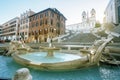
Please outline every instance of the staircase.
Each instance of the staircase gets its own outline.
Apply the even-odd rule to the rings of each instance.
[[[68,39],[63,41],[64,42],[84,42],[82,43],[87,42],[89,42],[87,43],[92,42],[93,42],[97,39],[99,38],[95,36],[91,33],[79,33],[75,35],[70,38],[66,38]]]

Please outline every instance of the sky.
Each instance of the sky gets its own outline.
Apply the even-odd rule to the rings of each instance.
[[[32,11],[36,12],[36,13],[48,8],[55,8],[59,10],[67,19],[66,21],[66,25],[74,24],[76,23],[80,23],[82,19],[81,18],[82,16],[81,15],[83,11],[85,11],[89,13],[90,13],[90,12],[93,7],[96,11],[96,19],[102,23],[104,15],[105,7],[106,9],[108,2],[109,4],[109,0],[0,0],[0,23],[1,25],[6,22],[15,17],[19,17],[20,15],[21,14],[27,10],[31,9]]]

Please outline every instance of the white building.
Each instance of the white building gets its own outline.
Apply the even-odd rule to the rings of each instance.
[[[120,0],[117,1],[118,9],[118,22],[120,25]]]
[[[2,36],[2,25],[0,25],[0,41],[2,38],[1,39]]]
[[[19,25],[19,17],[16,17],[3,24],[1,25],[3,26],[2,29],[1,39],[4,40],[16,40],[19,36],[18,37]]]
[[[25,40],[27,40],[29,35],[29,16],[33,15],[35,13],[29,9],[29,11],[27,11],[20,15],[20,23],[19,32],[19,36]]]
[[[96,12],[93,8],[90,13],[90,18],[87,12],[83,11],[82,14],[82,22],[80,23],[69,25],[66,26],[67,31],[68,30],[77,31],[85,33],[90,33],[93,28],[95,27],[96,21]]]
[[[76,31],[80,31],[80,29],[81,23],[79,23],[75,24],[67,25],[66,28],[68,30]]]
[[[120,0],[110,0],[108,4],[104,13],[105,15],[105,22],[103,23],[110,23],[119,24],[120,22]]]

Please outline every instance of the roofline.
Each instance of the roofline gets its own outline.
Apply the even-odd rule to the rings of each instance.
[[[59,14],[65,18],[66,21],[67,19],[67,18],[55,8],[48,8],[46,9],[41,11],[30,16],[28,17],[31,17],[38,14],[42,13],[48,10],[53,11],[55,13]],[[56,9],[58,12],[58,13],[55,11],[52,9]]]
[[[14,17],[16,18],[11,19],[6,22],[1,25],[3,25],[10,22],[15,19],[19,19],[19,17]]]

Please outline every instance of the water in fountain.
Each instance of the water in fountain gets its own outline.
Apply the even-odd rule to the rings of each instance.
[[[61,53],[59,52],[55,52],[54,57],[49,57],[47,56],[46,58],[47,52],[32,52],[32,53],[20,55],[20,57],[30,61],[34,63],[56,63],[61,62],[70,61],[78,59],[82,58],[81,57],[81,56],[74,55],[70,54]]]
[[[120,75],[120,68],[119,70],[117,66],[102,65],[100,66],[91,67],[84,69],[77,70],[66,72],[67,71],[59,72],[51,72],[51,71],[49,72],[37,70],[30,68],[29,69],[33,78],[33,80],[119,80],[120,78],[119,73]],[[17,70],[21,68],[22,68],[24,67],[18,64],[10,57],[0,56],[0,78],[12,78],[16,71]]]

